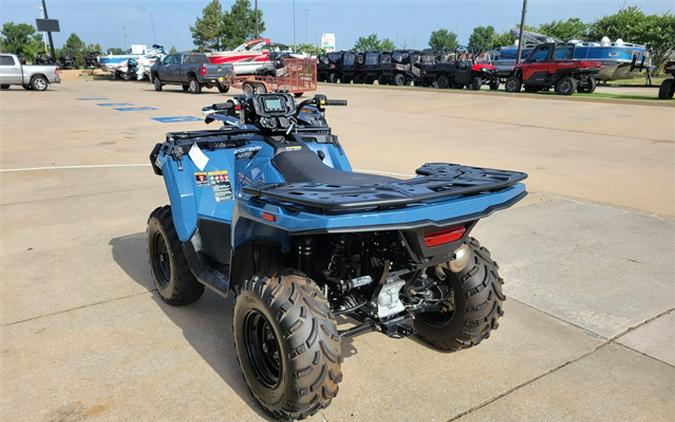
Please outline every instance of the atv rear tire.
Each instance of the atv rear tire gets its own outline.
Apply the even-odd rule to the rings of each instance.
[[[152,212],[148,221],[147,233],[148,245],[147,249],[154,283],[160,296],[167,304],[175,306],[187,305],[199,299],[203,293],[205,287],[195,279],[188,265],[182,250],[172,219],[171,206],[164,206],[156,209]]]
[[[252,395],[275,419],[302,419],[329,405],[338,392],[338,385],[342,378],[341,369],[341,341],[335,322],[330,315],[328,303],[315,283],[306,276],[286,272],[266,277],[256,277],[243,283],[235,302],[233,320],[233,333],[238,362]]]
[[[668,99],[673,98],[675,91],[675,79],[665,79],[662,83],[659,88],[659,92],[658,97],[660,99]]]
[[[574,94],[577,88],[577,82],[575,78],[569,77],[563,77],[557,82],[555,86],[555,90],[556,94],[568,96]]]
[[[482,83],[482,79],[479,77],[474,77],[472,80],[470,85],[469,88],[476,91],[481,89]]]
[[[469,248],[471,254],[468,265],[457,274],[444,267],[445,281],[453,293],[454,303],[454,310],[447,312],[420,313],[415,320],[415,328],[420,338],[434,347],[444,351],[454,351],[474,346],[489,337],[491,331],[498,328],[498,318],[503,315],[502,304],[505,298],[502,292],[503,280],[499,277],[497,264],[491,259],[489,251],[485,248],[474,238],[469,238],[466,244]]]
[[[517,77],[513,76],[508,78],[505,83],[505,91],[513,93],[517,92],[521,92],[520,91],[522,87],[522,81]]]

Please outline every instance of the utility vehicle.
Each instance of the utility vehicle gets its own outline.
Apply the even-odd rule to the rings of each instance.
[[[339,79],[340,83],[344,83],[348,84],[352,82],[362,84],[365,80],[365,75],[363,71],[364,59],[364,53],[352,51],[345,51],[342,56],[342,65],[340,68],[340,75]]]
[[[421,340],[442,351],[453,351],[477,345],[497,328],[504,298],[497,266],[487,249],[469,235],[479,219],[512,205],[525,196],[524,173],[431,162],[416,169],[417,176],[406,180],[352,171],[344,150],[325,120],[326,105],[346,105],[346,101],[330,100],[320,94],[299,103],[287,92],[237,96],[227,102],[205,107],[206,121],[224,123],[220,129],[167,133],[166,141],[155,146],[149,158],[155,173],[164,178],[171,205],[158,208],[149,216],[147,235],[150,266],[159,295],[169,305],[186,305],[199,299],[205,286],[224,296],[234,292],[233,335],[238,362],[253,396],[274,418],[302,419],[327,406],[336,395],[342,376],[341,339],[374,329],[394,338],[417,334]],[[352,325],[339,331],[337,324],[345,321]],[[390,362],[393,367],[411,362]]]
[[[515,66],[512,75],[505,81],[505,91],[510,92],[519,92],[523,86],[526,92],[535,92],[554,88],[557,95],[571,95],[576,91],[583,93],[592,93],[596,88],[596,81],[594,77],[601,69],[602,63],[598,61],[573,60],[574,44],[564,43],[544,43],[533,48],[526,61]]]
[[[342,52],[329,52],[329,53],[319,56],[317,64],[317,77],[318,81],[323,82],[336,83],[339,78],[339,70],[342,60]]]
[[[395,50],[390,53],[382,53],[380,57],[380,72],[378,77],[378,81],[381,85],[388,84],[399,86],[406,85],[413,83],[418,83],[421,79],[421,72],[422,52],[411,50]]]
[[[433,81],[438,88],[452,88],[461,89],[465,87],[472,90],[479,90],[483,84],[487,84],[491,90],[496,90],[499,86],[499,79],[496,67],[491,64],[483,62],[477,62],[478,52],[469,50],[465,48],[461,47],[456,49],[452,60],[441,62],[432,63],[425,68],[425,79]]]
[[[664,73],[669,74],[672,78],[668,78],[663,81],[659,88],[658,99],[670,99],[674,97],[675,91],[675,53],[673,53],[668,61],[664,65]]]

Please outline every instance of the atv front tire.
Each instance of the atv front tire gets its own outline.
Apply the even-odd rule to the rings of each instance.
[[[342,378],[340,365],[342,360],[340,339],[335,322],[330,315],[328,303],[315,283],[306,276],[290,273],[283,273],[265,277],[256,277],[245,282],[239,292],[234,306],[233,329],[236,353],[241,370],[253,396],[275,419],[302,419],[329,405],[338,392],[338,385]]]
[[[502,289],[503,280],[499,277],[497,264],[491,259],[489,251],[485,248],[474,238],[469,238],[466,244],[469,248],[471,254],[467,266],[458,273],[454,273],[447,268],[443,269],[446,283],[453,295],[454,309],[447,312],[440,312],[420,313],[415,320],[415,329],[422,340],[436,348],[445,351],[454,351],[468,348],[476,345],[489,336],[492,330],[497,329],[498,325],[497,319],[503,315],[502,304],[505,299]]]
[[[173,223],[170,206],[164,206],[156,209],[152,212],[148,221],[147,234],[148,245],[147,249],[154,283],[160,296],[167,304],[175,306],[187,305],[199,299],[203,293],[205,287],[195,279],[189,267],[181,247],[180,242]]]

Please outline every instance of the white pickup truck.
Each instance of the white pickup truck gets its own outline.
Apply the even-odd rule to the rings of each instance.
[[[4,90],[9,88],[10,85],[21,85],[27,90],[45,91],[50,83],[61,83],[58,67],[53,65],[22,65],[17,56],[13,54],[0,54],[0,89]]]

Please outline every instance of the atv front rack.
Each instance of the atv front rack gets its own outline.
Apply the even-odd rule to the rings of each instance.
[[[320,183],[304,183],[253,185],[243,187],[243,192],[254,197],[277,201],[282,205],[297,205],[325,212],[331,212],[394,208],[415,204],[427,203],[449,198],[501,190],[510,187],[527,178],[526,173],[494,169],[478,168],[446,163],[428,163],[416,170],[418,176],[411,179],[358,186],[351,186]]]

